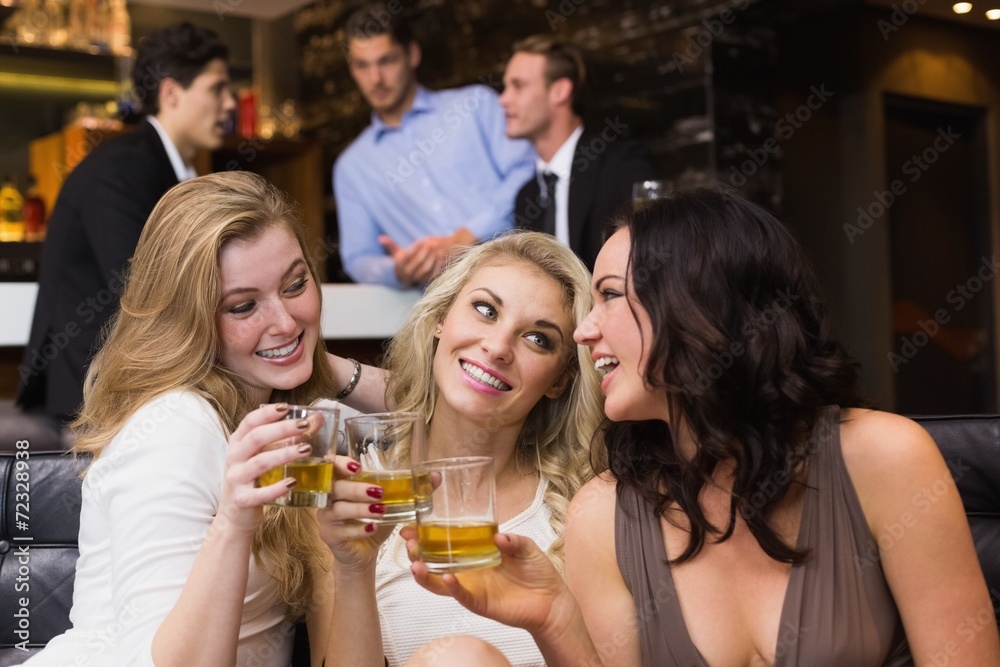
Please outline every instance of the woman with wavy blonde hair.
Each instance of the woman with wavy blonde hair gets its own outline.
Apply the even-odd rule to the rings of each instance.
[[[548,234],[519,231],[471,248],[431,283],[388,349],[386,403],[397,409],[422,413],[428,417],[428,439],[432,458],[462,455],[490,455],[495,461],[500,530],[529,535],[544,548],[559,567],[563,563],[562,536],[569,501],[588,478],[591,443],[602,416],[598,377],[591,361],[572,340],[572,331],[590,310],[589,272],[573,253]],[[428,594],[411,580],[406,552],[396,530],[348,521],[384,512],[384,506],[376,502],[380,488],[347,481],[335,484],[333,506],[321,516],[321,530],[337,561],[334,571],[338,602],[334,610],[333,634],[351,638],[326,665],[402,665],[420,644],[434,637],[463,631],[494,642],[515,665],[541,665],[543,660],[527,634],[472,615],[452,601]]]
[[[312,513],[262,506],[288,491],[292,477],[259,489],[254,482],[261,473],[309,454],[292,446],[261,452],[263,446],[289,437],[308,425],[284,419],[289,403],[308,403],[338,391],[318,327],[321,304],[318,273],[308,254],[297,208],[263,178],[240,171],[190,179],[167,192],[150,215],[131,263],[120,309],[88,373],[75,450],[95,455],[84,481],[80,544],[70,629],[31,661],[31,665],[75,663],[82,654],[95,665],[289,665],[294,621],[318,609],[312,604],[329,583],[329,552],[320,540]],[[316,627],[315,656],[328,628]],[[317,615],[329,619],[328,608]]]

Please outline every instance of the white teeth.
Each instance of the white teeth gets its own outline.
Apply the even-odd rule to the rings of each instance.
[[[299,343],[299,339],[297,338],[288,345],[281,348],[259,351],[256,354],[265,358],[279,358],[288,356],[296,349]]]
[[[618,358],[614,356],[604,356],[596,360],[594,366],[597,371],[605,375],[609,373],[620,363]]]
[[[501,391],[509,391],[511,387],[476,366],[466,362],[461,362],[461,367],[465,372],[479,381],[495,388]]]

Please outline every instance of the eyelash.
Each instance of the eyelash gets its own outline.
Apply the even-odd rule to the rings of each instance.
[[[600,292],[600,295],[605,302],[611,299],[616,298],[621,296],[621,294],[615,290],[605,289]]]
[[[482,315],[495,322],[497,310],[494,305],[486,301],[475,301],[472,306]],[[553,345],[551,339],[545,334],[538,332],[531,332],[525,336],[530,339],[535,337],[534,344],[545,350],[549,350],[553,349]],[[488,309],[492,311],[492,315],[488,315],[481,309]]]
[[[286,294],[296,295],[304,290],[309,281],[308,277],[301,275],[297,281],[284,290]],[[256,301],[249,301],[237,305],[229,309],[229,313],[236,315],[244,315],[252,311],[256,304]]]

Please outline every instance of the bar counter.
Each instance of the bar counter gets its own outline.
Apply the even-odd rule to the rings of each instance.
[[[322,288],[323,296],[323,306],[321,329],[325,340],[380,340],[393,337],[409,310],[422,293],[416,290],[401,291],[379,285],[324,284]],[[37,283],[0,283],[0,347],[23,347],[27,344],[37,291]]]

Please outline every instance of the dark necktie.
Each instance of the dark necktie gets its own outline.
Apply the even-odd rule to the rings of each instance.
[[[542,210],[541,231],[553,235],[556,233],[556,212],[555,189],[558,176],[554,173],[547,171],[543,173],[543,183],[539,200],[539,204]]]

